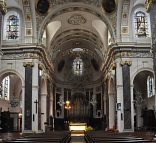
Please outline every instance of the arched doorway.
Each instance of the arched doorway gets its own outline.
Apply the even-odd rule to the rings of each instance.
[[[1,74],[0,81],[0,103],[1,107],[0,112],[0,127],[2,128],[2,132],[22,131],[22,84],[21,80],[19,76],[13,73],[6,73],[2,75]]]
[[[134,85],[133,92],[134,111],[134,126],[135,130],[142,129],[150,130],[151,129],[156,126],[155,109],[155,96],[152,95],[156,94],[154,92],[154,76],[152,72],[150,71],[144,70],[146,71],[142,71],[137,74],[134,79],[133,84]]]
[[[71,102],[71,109],[69,111],[69,120],[72,122],[88,122],[89,116],[90,116],[89,107],[89,103],[86,99],[84,94],[82,93],[76,93],[72,95]]]

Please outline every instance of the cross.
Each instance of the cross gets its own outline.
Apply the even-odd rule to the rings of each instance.
[[[37,110],[38,104],[37,106],[38,102],[37,100],[33,102],[36,104],[36,113],[37,115]]]

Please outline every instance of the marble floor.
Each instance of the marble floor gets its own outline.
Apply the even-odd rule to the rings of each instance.
[[[85,143],[84,137],[84,133],[78,132],[72,132],[71,135],[71,142],[69,143]]]

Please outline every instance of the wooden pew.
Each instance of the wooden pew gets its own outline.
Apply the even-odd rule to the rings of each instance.
[[[32,143],[38,143],[36,142],[41,143],[51,142],[54,143],[69,143],[71,138],[71,136],[70,132],[62,132],[58,133],[60,132],[56,133],[52,132],[51,133],[41,134],[34,134],[36,135],[27,136],[15,139],[16,140],[3,141],[3,143],[23,143],[21,142],[25,143],[23,142]]]
[[[153,142],[150,140],[145,140],[142,138],[130,136],[122,136],[118,134],[111,134],[101,133],[101,135],[99,131],[99,133],[97,132],[85,132],[85,139],[86,143],[127,143],[125,142],[129,143],[128,142],[132,143],[137,142],[135,143],[139,142],[137,143],[142,142]]]

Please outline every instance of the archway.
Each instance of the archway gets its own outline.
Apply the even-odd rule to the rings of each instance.
[[[134,86],[133,91],[134,112],[134,126],[135,130],[146,129],[150,130],[151,129],[155,126],[156,126],[155,113],[154,114],[155,108],[155,97],[152,95],[156,94],[154,92],[154,76],[152,72],[146,70],[138,73],[135,77],[133,82]]]
[[[0,127],[2,128],[2,132],[22,131],[22,82],[19,76],[14,73],[12,73],[8,72],[10,73],[6,73],[2,75],[1,74],[0,81],[0,103],[1,107],[0,114],[0,120],[1,122]]]

